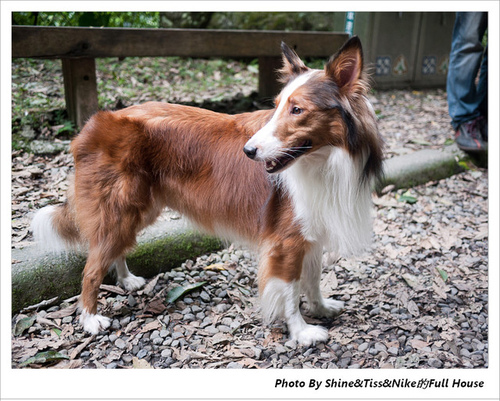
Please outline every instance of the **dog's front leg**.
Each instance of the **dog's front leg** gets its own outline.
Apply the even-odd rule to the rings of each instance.
[[[312,315],[319,317],[325,317],[330,318],[338,315],[344,310],[344,302],[331,299],[323,298],[320,290],[322,266],[323,247],[320,245],[316,245],[305,255],[301,277],[301,290],[306,296],[309,306],[309,310]]]
[[[300,297],[300,278],[305,251],[291,241],[285,242],[267,247],[267,251],[261,255],[259,270],[259,289],[261,296],[261,304],[264,322],[269,323],[278,318],[284,318],[288,326],[291,338],[296,340],[299,344],[307,346],[320,342],[325,342],[328,338],[328,333],[326,329],[320,326],[310,325],[305,322],[299,309]]]

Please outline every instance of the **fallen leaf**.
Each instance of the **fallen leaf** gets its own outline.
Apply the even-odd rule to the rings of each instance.
[[[216,345],[222,343],[228,342],[230,341],[232,337],[224,333],[218,332],[220,333],[216,333],[211,339],[211,343],[214,345]]]
[[[237,362],[239,363],[246,367],[251,368],[258,368],[258,361],[255,360],[250,358],[244,358]]]
[[[141,295],[143,294],[150,295],[153,291],[160,277],[160,275],[156,275],[150,282],[149,281],[146,285],[142,290],[143,291],[138,291],[138,294]]]
[[[124,331],[127,334],[132,330],[139,326],[141,323],[141,321],[139,320],[133,320],[135,321],[131,321],[127,326]]]
[[[136,369],[152,369],[152,366],[144,359],[138,359],[137,357],[133,357],[132,360],[133,368]]]
[[[21,319],[15,324],[14,329],[14,336],[19,336],[23,334],[25,330],[26,330],[31,327],[34,323],[38,317],[35,315],[32,316],[26,317]]]
[[[59,325],[51,320],[44,318],[39,315],[36,315],[36,319],[37,323],[53,327],[60,328]]]
[[[396,199],[400,202],[405,202],[411,204],[413,204],[417,202],[417,198],[411,195],[410,191],[406,191],[406,192],[398,196],[396,193]]]
[[[95,338],[94,334],[93,336],[89,337],[82,343],[75,348],[71,353],[69,358],[72,360],[73,360],[79,355],[81,351],[87,347],[89,343],[93,341]]]
[[[409,273],[404,273],[406,274],[402,274],[402,277],[405,281],[410,287],[415,289],[419,284],[417,277]]]
[[[437,267],[436,268],[436,269],[439,273],[443,281],[446,282],[448,279],[448,274],[444,270]]]
[[[414,339],[410,340],[410,342],[411,346],[415,349],[421,349],[427,347],[429,344],[427,342],[417,339]]]
[[[486,238],[488,238],[488,225],[486,224],[481,224],[479,227],[479,232],[475,235],[474,239],[477,240],[482,240]]]
[[[120,287],[112,285],[102,284],[101,283],[100,288],[101,290],[106,291],[120,295],[125,295],[126,293],[126,291]]]
[[[224,263],[215,263],[217,264],[212,264],[208,266],[204,267],[204,270],[212,270],[219,271],[226,270],[225,265]]]
[[[174,302],[182,296],[192,290],[200,287],[206,284],[208,282],[204,281],[201,281],[203,282],[199,282],[185,286],[182,286],[176,287],[171,290],[167,293],[166,300],[169,304]]]
[[[412,300],[410,300],[407,305],[407,308],[408,310],[413,316],[418,317],[420,313],[417,304]]]
[[[324,296],[328,298],[335,294],[335,290],[338,286],[338,282],[336,276],[335,270],[331,270],[333,271],[328,272],[322,280],[321,283],[321,292]]]
[[[158,298],[155,298],[150,301],[147,305],[144,310],[144,312],[150,312],[157,315],[162,313],[163,312],[167,309],[167,306],[165,305],[163,300]]]
[[[283,333],[281,329],[275,328],[273,328],[268,336],[265,338],[263,343],[264,347],[267,347],[269,343],[276,342],[280,341],[283,337]]]
[[[62,354],[57,351],[44,351],[46,352],[41,352],[23,362],[20,366],[24,366],[32,364],[43,364],[61,360],[62,359],[68,359],[70,358],[66,355]]]
[[[45,317],[49,319],[54,319],[61,318],[73,315],[77,309],[78,305],[77,303],[74,304],[66,308],[53,312],[48,313]]]
[[[141,332],[145,332],[155,330],[160,329],[163,327],[161,323],[158,321],[156,320],[149,323],[142,327]]]

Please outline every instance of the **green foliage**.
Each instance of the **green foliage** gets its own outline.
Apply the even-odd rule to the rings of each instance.
[[[147,28],[157,28],[159,25],[159,12],[143,12],[139,13],[135,12],[16,12],[12,14],[12,21],[13,25],[27,25],[50,26],[77,26],[86,27],[90,26],[99,27],[124,27]]]
[[[442,277],[443,282],[446,282],[448,279],[448,274],[444,270],[437,267],[436,266],[436,270],[439,272],[441,279]]]
[[[23,367],[33,364],[47,364],[57,362],[66,359],[70,357],[57,351],[52,350],[50,351],[38,352],[35,356],[31,357],[25,361],[19,366]]]
[[[201,287],[207,283],[206,281],[202,281],[204,282],[199,282],[191,284],[186,286],[182,286],[176,287],[169,291],[166,297],[166,301],[169,303],[172,303],[187,293],[197,288]]]
[[[302,31],[333,31],[334,13],[324,12],[229,12],[218,12],[213,15],[208,27],[218,29],[255,29],[278,30],[293,31],[297,30]]]
[[[33,316],[23,318],[18,321],[15,325],[13,331],[14,336],[19,336],[23,334],[25,330],[29,329],[34,323],[36,320],[36,315],[31,315]]]
[[[418,199],[414,196],[411,194],[410,190],[409,190],[402,194],[403,195],[396,194],[396,199],[400,202],[405,202],[409,204],[413,204],[417,202]]]
[[[64,26],[74,26],[154,28],[162,27],[167,28],[253,29],[279,30],[292,31],[296,30],[305,31],[334,31],[334,13],[328,12],[161,12],[28,12],[14,12],[12,16],[12,25]]]

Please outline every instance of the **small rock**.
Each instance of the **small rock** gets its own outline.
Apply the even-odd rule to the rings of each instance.
[[[442,368],[443,364],[442,361],[436,358],[429,358],[429,362],[428,360],[429,366],[431,366],[433,368]]]
[[[226,367],[229,369],[242,369],[243,367],[242,365],[236,362],[230,362]]]
[[[192,313],[196,313],[195,314],[203,311],[204,310],[197,305],[193,305],[192,307],[191,305],[191,309]]]
[[[161,353],[161,357],[166,358],[168,358],[172,356],[172,350],[170,349],[164,349]]]
[[[215,326],[211,325],[206,327],[205,328],[204,330],[210,334],[214,335],[215,334],[219,333],[218,327],[217,329]]]
[[[275,351],[279,356],[279,354],[286,353],[287,351],[287,349],[283,346],[280,344],[279,344],[275,347]]]
[[[137,303],[136,299],[130,294],[129,293],[127,300],[129,306],[134,308]]]
[[[202,291],[200,294],[200,298],[205,302],[209,302],[211,301],[211,297],[209,295],[206,291]]]
[[[215,307],[215,311],[220,314],[224,313],[231,308],[230,307],[228,304],[223,303],[221,304],[217,304]]]
[[[147,357],[148,351],[145,349],[141,349],[137,354],[137,358],[141,359],[145,357],[146,355]]]
[[[218,325],[217,328],[219,331],[220,332],[226,333],[231,331],[231,328],[225,325],[221,324],[222,325]]]
[[[127,345],[125,341],[120,338],[118,338],[114,343],[114,344],[117,348],[122,349],[126,348]]]
[[[360,344],[358,348],[358,351],[363,352],[367,350],[369,346],[369,343],[367,342]]]
[[[252,347],[253,353],[254,351],[254,356],[256,360],[260,360],[262,352],[262,350],[261,349],[256,347]]]
[[[185,315],[184,318],[185,321],[192,321],[196,320],[195,314],[194,316],[192,313],[189,313]]]
[[[173,333],[172,334],[172,339],[175,340],[179,339],[179,338],[183,337],[183,334],[179,332],[175,332]]]
[[[461,356],[468,357],[470,356],[470,351],[466,350],[468,349],[462,348],[461,347],[460,354]]]
[[[32,152],[36,155],[54,155],[64,150],[67,150],[69,145],[70,141],[65,141],[57,142],[42,140],[33,140],[30,144],[30,148]]]

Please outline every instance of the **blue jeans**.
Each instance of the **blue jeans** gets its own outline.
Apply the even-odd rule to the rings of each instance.
[[[488,15],[484,12],[465,12],[457,13],[452,36],[452,43],[447,80],[448,107],[452,125],[455,130],[463,123],[481,116],[487,117],[487,46],[485,50],[481,43],[488,24]],[[475,81],[480,68],[479,82],[476,86]]]

